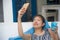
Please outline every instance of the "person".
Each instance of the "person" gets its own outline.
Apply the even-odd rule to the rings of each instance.
[[[54,40],[60,40],[58,39],[57,30],[56,33],[51,30],[51,28],[48,28],[48,30],[45,30],[43,29],[45,24],[45,20],[43,16],[41,15],[36,15],[33,20],[33,24],[34,32],[33,34],[24,34],[23,32],[22,23],[21,19],[24,14],[25,13],[27,9],[26,10],[25,7],[21,8],[18,12],[18,32],[21,37],[25,40],[51,40],[51,38]]]

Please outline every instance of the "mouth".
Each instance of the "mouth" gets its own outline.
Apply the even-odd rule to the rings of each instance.
[[[32,24],[35,25],[39,25],[36,23]]]

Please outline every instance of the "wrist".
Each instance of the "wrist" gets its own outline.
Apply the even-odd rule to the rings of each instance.
[[[19,21],[21,21],[21,19],[16,19]]]
[[[18,19],[21,19],[21,17],[18,17]]]
[[[20,16],[19,18],[18,16],[18,20],[21,20]]]
[[[18,19],[21,19],[23,17],[20,15],[18,15]]]

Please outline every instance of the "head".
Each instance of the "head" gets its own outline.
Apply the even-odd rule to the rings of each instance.
[[[36,15],[35,17],[34,15],[33,23],[33,27],[36,28],[43,28],[45,24],[45,20],[43,16],[41,15]]]

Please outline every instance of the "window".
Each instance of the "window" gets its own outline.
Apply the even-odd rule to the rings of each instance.
[[[54,9],[47,9],[46,12],[47,20],[51,22],[52,21],[58,21],[58,10]]]
[[[13,22],[17,22],[17,20],[18,10],[22,7],[24,3],[29,2],[30,4],[30,5],[27,10],[23,17],[22,18],[22,22],[27,22],[32,21],[33,17],[34,16],[35,16],[37,12],[36,1],[37,0],[12,0],[13,6]]]
[[[56,5],[60,4],[60,1],[58,0],[47,0],[47,4],[50,5]]]

